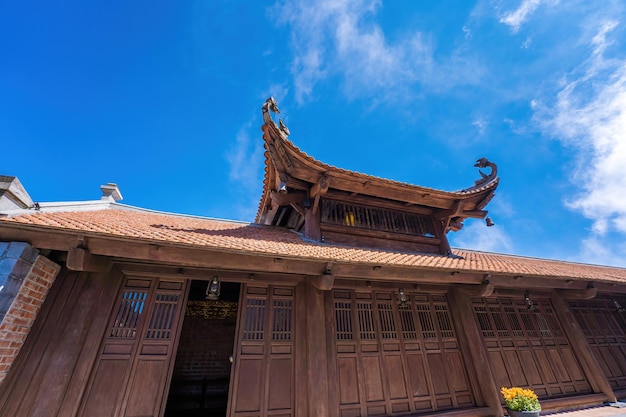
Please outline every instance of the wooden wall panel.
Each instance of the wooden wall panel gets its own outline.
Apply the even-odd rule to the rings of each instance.
[[[626,389],[626,312],[620,311],[622,306],[626,304],[626,299],[618,297],[614,298],[603,296],[592,300],[576,301],[570,301],[569,306],[597,362],[613,389]]]
[[[397,415],[475,406],[464,361],[459,349],[445,297],[407,292],[407,302],[399,302],[397,293],[386,291],[363,291],[335,290],[331,294],[335,320],[328,325],[328,338],[334,340],[333,353],[338,369],[338,396],[331,396],[340,416],[352,416]]]
[[[84,412],[85,415],[96,417],[109,417],[114,415],[116,408],[121,400],[124,388],[122,384],[110,383],[123,374],[128,367],[129,359],[124,360],[111,360],[99,363],[95,371],[94,376],[95,381],[90,392],[85,401]]]
[[[0,416],[9,416],[74,415],[79,405],[88,379],[98,353],[96,348],[100,342],[106,323],[108,314],[121,281],[121,274],[116,270],[106,273],[75,272],[63,269],[53,285],[29,336],[3,386],[4,391],[0,396]]]
[[[111,311],[108,325],[101,344],[96,369],[88,385],[79,416],[89,417],[99,414],[102,406],[108,410],[110,406],[102,404],[102,397],[106,398],[115,405],[115,410],[108,416],[130,417],[141,416],[159,416],[164,408],[169,380],[174,359],[179,330],[181,326],[187,289],[187,281],[132,276],[126,277]]]
[[[296,358],[295,345],[296,336],[295,319],[295,288],[283,286],[258,286],[243,284],[239,313],[239,328],[233,375],[233,381],[229,395],[229,416],[294,416],[295,412]]]
[[[561,397],[566,395],[591,393],[591,387],[585,376],[580,363],[573,353],[568,340],[564,334],[549,299],[533,298],[531,307],[521,298],[492,298],[472,299],[477,321],[490,356],[492,369],[500,386],[518,386],[531,388],[543,399]]]

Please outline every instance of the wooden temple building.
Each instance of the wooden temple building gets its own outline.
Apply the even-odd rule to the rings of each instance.
[[[476,162],[481,177],[465,190],[448,192],[383,179],[328,166],[301,152],[288,138],[289,130],[270,116],[279,109],[271,98],[263,107],[263,136],[266,162],[262,197],[254,224],[151,211],[118,203],[122,195],[114,183],[103,186],[101,200],[35,204],[15,177],[0,176],[0,417],[97,417],[226,416],[231,417],[504,416],[500,386],[531,387],[539,396],[544,410],[580,408],[626,397],[626,269],[579,264],[449,248],[447,234],[461,229],[465,218],[488,219],[486,208],[498,185],[497,167],[484,158]]]

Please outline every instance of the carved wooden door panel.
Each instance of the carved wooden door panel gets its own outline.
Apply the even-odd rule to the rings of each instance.
[[[293,287],[271,286],[255,286],[243,284],[238,323],[238,342],[236,348],[234,371],[231,383],[228,415],[249,417],[276,416],[294,416],[295,394],[295,342],[294,309],[295,296]]]
[[[569,302],[570,308],[582,329],[593,353],[613,388],[626,388],[626,313],[624,309],[626,302],[624,298],[617,299],[599,298],[592,300]]]
[[[79,415],[87,417],[111,416],[136,417],[159,416],[163,413],[167,386],[174,357],[176,340],[182,319],[182,304],[185,298],[186,282],[180,281],[130,277],[125,279],[112,313],[111,317],[89,385],[85,394]]]
[[[407,293],[406,303],[399,303],[397,293],[381,291],[370,292],[334,290],[333,294],[334,320],[329,331],[329,339],[334,341],[335,349],[333,353],[337,366],[337,390],[331,389],[331,400],[339,409],[334,411],[340,416],[368,416],[416,413],[474,406],[475,402],[469,384],[465,365],[462,358],[449,314],[445,297],[418,293]]]
[[[562,330],[548,298],[533,298],[530,310],[523,298],[476,298],[473,302],[479,325],[489,353],[491,364],[496,375],[498,387],[507,386],[516,386],[532,388],[542,398],[557,397],[591,392],[590,386]]]

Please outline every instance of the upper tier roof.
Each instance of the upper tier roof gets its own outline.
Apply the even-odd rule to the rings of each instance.
[[[492,172],[488,175],[481,173],[482,178],[476,181],[474,185],[462,190],[454,191],[444,191],[391,180],[346,170],[325,164],[304,153],[288,139],[289,131],[280,119],[280,127],[271,119],[269,111],[279,112],[275,102],[271,97],[263,107],[264,124],[262,128],[265,145],[265,173],[263,194],[257,215],[257,223],[262,218],[264,210],[270,207],[270,193],[277,190],[279,183],[284,182],[289,188],[307,190],[325,178],[328,188],[346,192],[350,194],[384,199],[402,204],[406,207],[417,206],[433,210],[435,215],[438,210],[443,218],[448,213],[454,215],[453,222],[459,222],[468,217],[486,217],[486,212],[482,210],[492,198],[499,182],[496,166],[484,158],[479,159],[475,166],[481,168],[490,167]]]

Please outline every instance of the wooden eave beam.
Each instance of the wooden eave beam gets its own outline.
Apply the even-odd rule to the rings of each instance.
[[[599,290],[595,287],[588,287],[585,289],[559,289],[555,291],[563,298],[569,300],[589,300],[595,298]]]
[[[69,248],[66,260],[66,264],[67,268],[74,271],[97,272],[105,272],[111,269],[112,265],[111,258],[92,254],[86,249],[77,247]]]
[[[326,198],[338,201],[348,202],[356,204],[382,208],[404,212],[425,215],[431,215],[433,212],[433,208],[416,205],[402,201],[396,201],[384,198],[372,196],[362,196],[357,193],[351,194],[333,189],[329,189],[326,195]]]
[[[306,192],[300,191],[294,191],[283,194],[279,193],[275,191],[271,191],[270,196],[271,200],[276,203],[280,206],[287,206],[293,204],[302,204],[302,203],[306,197]]]

